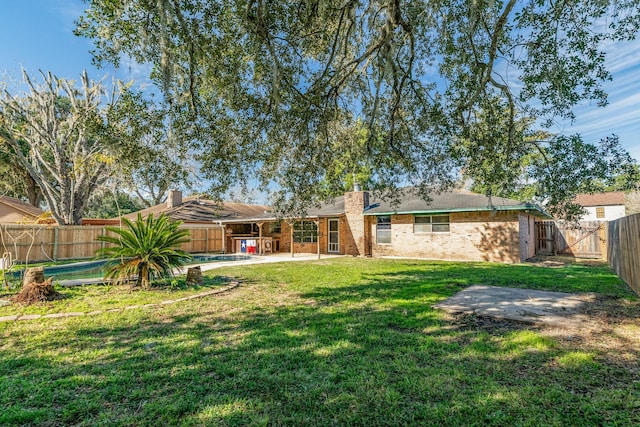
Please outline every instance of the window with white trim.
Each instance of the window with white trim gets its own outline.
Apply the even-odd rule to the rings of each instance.
[[[293,239],[295,243],[313,243],[317,242],[317,236],[318,236],[316,223],[313,221],[299,221],[294,224],[293,233]]]
[[[376,244],[391,244],[391,216],[376,216]]]
[[[450,219],[449,215],[415,215],[414,218],[414,233],[450,232]]]

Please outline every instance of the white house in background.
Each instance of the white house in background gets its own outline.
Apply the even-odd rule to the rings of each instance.
[[[581,219],[583,221],[610,221],[625,216],[625,194],[621,191],[613,192],[591,194],[581,194],[576,197],[575,202],[583,206],[587,212]]]

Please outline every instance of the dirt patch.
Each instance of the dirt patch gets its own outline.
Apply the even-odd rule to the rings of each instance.
[[[496,335],[511,331],[524,330],[539,330],[542,326],[517,321],[467,313],[455,313],[448,316],[448,320],[453,324],[455,328],[462,330],[474,330],[487,332],[492,335]]]
[[[640,301],[634,301],[603,295],[596,295],[594,299],[583,304],[576,312],[588,319],[579,324],[553,325],[541,323],[535,324],[509,319],[466,313],[450,313],[447,318],[455,328],[472,331],[483,331],[493,335],[499,335],[518,330],[534,330],[545,336],[553,338],[561,350],[593,353],[600,362],[611,365],[623,366],[631,374],[640,375],[638,360],[640,356]]]
[[[52,284],[53,277],[49,279],[41,283],[34,282],[26,284],[23,288],[20,293],[11,298],[13,302],[27,305],[61,299],[64,297],[55,290]]]
[[[528,259],[525,262],[536,266],[552,268],[559,268],[574,264],[578,264],[588,266],[602,266],[607,264],[604,260],[595,258],[580,258],[568,256],[551,256],[537,255]]]

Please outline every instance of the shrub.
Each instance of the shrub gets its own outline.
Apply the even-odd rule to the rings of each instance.
[[[106,257],[112,260],[106,265],[105,278],[115,279],[119,282],[127,281],[136,276],[136,285],[145,288],[149,287],[151,277],[167,277],[172,275],[172,269],[180,268],[192,258],[188,253],[177,248],[179,244],[188,242],[189,231],[178,228],[181,222],[172,222],[166,216],[162,214],[156,218],[151,213],[145,218],[139,213],[135,223],[123,217],[124,227],[107,227],[108,231],[115,233],[115,236],[111,235],[100,236],[97,240],[113,244],[98,251],[97,255]]]

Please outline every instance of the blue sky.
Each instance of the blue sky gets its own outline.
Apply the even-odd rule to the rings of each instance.
[[[111,66],[99,71],[91,65],[91,56],[89,52],[92,46],[90,41],[73,35],[74,20],[81,15],[86,5],[80,0],[0,0],[0,15],[3,19],[0,28],[0,73],[5,78],[19,80],[22,66],[32,75],[39,70],[51,71],[61,77],[78,78],[83,69],[87,69],[91,77],[97,79],[106,74],[125,80],[135,80],[139,82],[144,79],[144,67],[124,64],[122,69],[116,71]],[[556,133],[581,133],[587,142],[594,142],[613,133],[619,135],[621,143],[636,159],[640,160],[640,39],[632,42],[611,44],[607,49],[607,62],[615,80],[605,83],[609,97],[609,105],[604,108],[586,104],[576,109],[576,121],[572,124],[558,124],[549,131]]]

